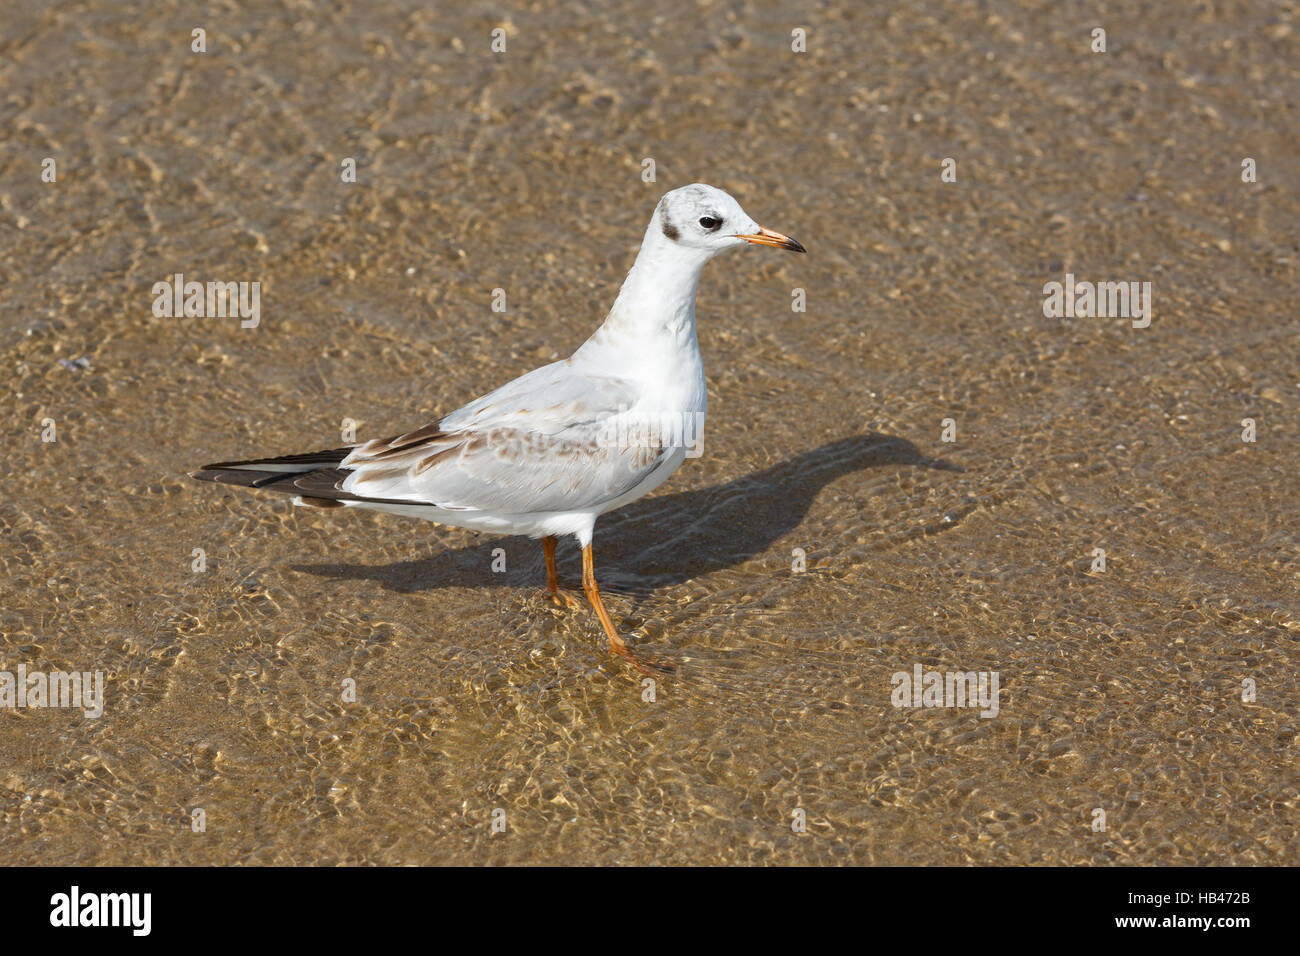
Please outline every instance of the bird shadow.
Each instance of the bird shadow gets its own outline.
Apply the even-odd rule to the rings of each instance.
[[[867,469],[900,466],[962,472],[962,466],[925,456],[908,440],[871,432],[831,442],[759,471],[705,488],[640,499],[609,515],[598,526],[594,550],[602,589],[630,593],[640,599],[657,588],[683,584],[708,573],[738,565],[766,551],[771,544],[800,525],[821,488],[843,475]],[[292,566],[297,571],[338,580],[371,580],[392,591],[407,593],[454,587],[534,587],[540,591],[545,580],[539,543],[518,537],[528,550],[524,560],[509,558],[526,552],[495,537],[485,544],[439,551],[420,558],[375,565],[333,563]],[[578,581],[576,548],[557,561],[565,585]],[[494,549],[505,547],[505,570],[493,572]]]

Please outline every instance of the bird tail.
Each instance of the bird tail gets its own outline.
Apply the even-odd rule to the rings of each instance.
[[[337,467],[352,452],[352,446],[297,455],[209,464],[188,475],[194,479],[295,495],[296,503],[321,507],[339,507],[344,500],[356,500],[356,496],[343,492],[340,487],[349,472]]]

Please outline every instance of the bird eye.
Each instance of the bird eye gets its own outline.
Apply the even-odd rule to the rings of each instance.
[[[720,219],[706,216],[701,218],[698,223],[707,230],[713,231],[719,228],[722,223]]]

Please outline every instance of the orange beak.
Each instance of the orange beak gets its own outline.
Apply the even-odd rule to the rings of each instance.
[[[760,227],[758,233],[737,235],[736,237],[754,244],[772,246],[800,253],[806,253],[805,248],[797,241],[790,237],[775,231]]]

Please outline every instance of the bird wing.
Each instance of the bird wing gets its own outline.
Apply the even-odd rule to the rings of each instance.
[[[357,447],[339,466],[351,470],[340,489],[360,497],[429,504],[448,511],[481,511],[505,514],[581,511],[619,497],[642,483],[674,450],[651,436],[620,437],[614,426],[636,402],[639,390],[632,381],[577,371],[564,360],[535,370],[419,430]]]

